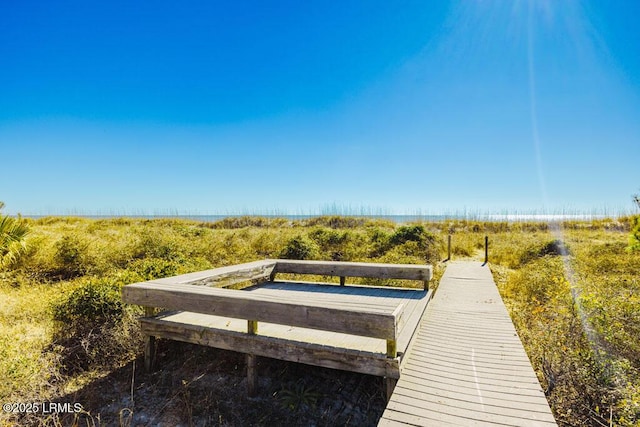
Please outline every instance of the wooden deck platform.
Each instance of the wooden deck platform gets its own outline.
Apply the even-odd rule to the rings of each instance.
[[[378,426],[480,426],[489,425],[520,426],[552,426],[556,424],[543,392],[494,282],[489,268],[477,262],[452,262],[447,268],[434,297],[426,309],[416,334],[401,365],[401,375]]]
[[[388,359],[386,340],[372,337],[265,322],[259,322],[259,329],[254,336],[247,336],[247,321],[243,319],[183,311],[167,312],[154,317],[140,320],[145,334],[279,359],[394,378],[399,377],[399,364],[405,353],[431,295],[431,291],[384,287],[372,287],[352,285],[346,286],[301,282],[278,281],[259,284],[236,292],[247,292],[265,302],[273,301],[343,310],[351,312],[392,314],[402,308],[402,314],[398,321],[397,359]]]
[[[145,306],[145,317],[140,319],[141,330],[145,336],[145,370],[154,368],[155,338],[166,338],[246,353],[247,360],[248,393],[253,396],[257,391],[256,356],[263,356],[384,377],[387,396],[391,393],[400,373],[400,364],[412,340],[423,313],[433,293],[428,286],[433,267],[425,265],[293,260],[263,260],[127,285],[122,288],[123,302]],[[360,286],[346,283],[352,277],[422,281],[420,289]],[[277,274],[338,276],[341,284],[275,281]],[[231,285],[248,282],[253,284],[241,290],[225,288]],[[156,315],[157,309],[165,310]]]

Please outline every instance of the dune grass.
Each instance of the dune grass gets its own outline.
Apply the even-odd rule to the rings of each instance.
[[[640,252],[626,250],[632,218],[558,224],[455,221],[399,225],[389,221],[339,217],[321,217],[302,220],[244,217],[209,223],[181,220],[46,218],[28,221],[31,230],[22,259],[0,273],[0,373],[7,381],[0,383],[0,398],[3,402],[51,399],[64,395],[138,357],[142,349],[135,319],[137,308],[121,306],[118,293],[123,284],[260,259],[281,257],[330,260],[434,264],[436,284],[445,267],[447,234],[452,234],[452,259],[482,259],[485,234],[490,238],[490,264],[500,290],[560,425],[616,425],[631,426],[640,424],[640,311],[639,290]],[[0,422],[12,423],[14,416],[0,413]]]

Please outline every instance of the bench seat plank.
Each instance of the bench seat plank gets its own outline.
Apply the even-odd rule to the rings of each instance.
[[[140,320],[143,333],[153,336],[283,360],[392,378],[399,378],[399,358],[387,358],[385,341],[378,339],[266,323],[260,323],[258,336],[246,334],[246,321],[225,317],[185,312],[171,312]]]

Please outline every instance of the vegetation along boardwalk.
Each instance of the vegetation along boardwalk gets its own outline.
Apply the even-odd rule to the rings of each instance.
[[[556,424],[542,390],[494,282],[489,268],[477,262],[454,262],[448,266],[432,301],[427,307],[418,331],[402,363],[400,377],[380,422],[379,426],[410,425],[456,425],[550,426]]]

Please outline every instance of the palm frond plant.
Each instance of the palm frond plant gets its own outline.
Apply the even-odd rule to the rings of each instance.
[[[20,216],[14,217],[7,215],[0,215],[0,268],[3,269],[15,262],[26,250],[26,237],[29,232],[29,228],[25,221]],[[4,203],[0,201],[0,210],[4,209]]]

